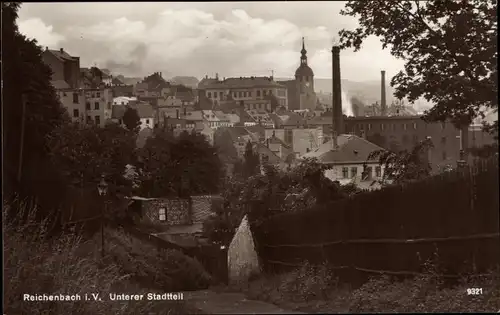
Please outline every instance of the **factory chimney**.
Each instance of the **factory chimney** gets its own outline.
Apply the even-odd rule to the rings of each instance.
[[[344,126],[342,108],[342,96],[341,85],[340,62],[340,46],[333,46],[332,49],[332,104],[333,120],[332,133],[333,145],[335,149],[338,148],[337,137],[344,133]]]
[[[387,116],[387,110],[386,95],[385,76],[385,72],[383,69],[381,72],[381,115],[383,116]]]

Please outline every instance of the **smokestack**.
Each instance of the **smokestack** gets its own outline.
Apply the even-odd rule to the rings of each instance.
[[[333,122],[332,134],[333,144],[336,149],[337,147],[337,136],[338,136],[344,133],[344,128],[342,108],[342,96],[341,85],[340,62],[340,46],[333,46],[332,49],[332,100]]]
[[[381,72],[381,115],[386,117],[387,113],[386,94],[385,77],[385,72],[383,69]]]

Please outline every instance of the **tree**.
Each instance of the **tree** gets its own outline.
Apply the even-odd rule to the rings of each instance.
[[[110,185],[110,195],[129,194],[133,183],[124,177],[124,173],[128,164],[135,165],[135,134],[116,124],[109,124],[103,128],[93,125],[81,125],[77,123],[69,123],[58,128],[48,135],[48,145],[50,149],[52,161],[64,175],[68,182],[78,188],[85,188],[89,186],[95,186],[103,174],[106,176],[106,180]]]
[[[37,44],[36,40],[29,40],[23,35],[19,33],[16,22],[20,3],[12,2],[2,3],[2,42],[3,102],[2,107],[3,113],[3,137],[2,141],[4,157],[3,164],[4,196],[8,198],[15,195],[21,198],[31,198],[36,199],[38,212],[47,214],[51,210],[59,207],[64,191],[64,185],[61,181],[56,167],[50,163],[49,151],[46,145],[46,136],[56,128],[64,123],[69,117],[60,103],[51,82],[51,69],[42,62],[42,50]],[[23,107],[23,95],[27,105]]]
[[[425,112],[424,116],[427,121],[443,121],[449,119],[458,127],[470,124],[475,117],[482,116],[484,111],[492,108],[498,110],[497,53],[497,20],[496,1],[484,0],[457,1],[453,0],[417,1],[393,1],[378,0],[374,1],[348,1],[341,14],[358,18],[360,26],[353,30],[342,29],[339,33],[341,40],[341,48],[353,47],[355,51],[359,50],[363,42],[368,36],[375,35],[382,38],[383,48],[390,47],[391,54],[406,61],[403,71],[399,72],[390,82],[396,88],[395,96],[401,99],[406,97],[411,103],[423,96],[427,100],[436,104]],[[498,128],[494,127],[492,132],[497,132]]]
[[[244,176],[249,177],[259,173],[259,156],[253,152],[253,147],[252,142],[248,141],[245,148],[244,161]]]
[[[420,142],[410,151],[405,150],[399,151],[377,150],[370,153],[367,160],[369,161],[375,159],[379,159],[379,164],[385,168],[381,182],[383,184],[401,184],[423,179],[431,175],[432,168],[430,162],[427,157],[429,150],[433,148],[432,140],[427,139]]]
[[[123,122],[128,130],[132,131],[137,132],[139,127],[141,123],[140,118],[136,109],[128,106],[123,116]]]
[[[146,145],[139,151],[140,165],[142,176],[141,180],[142,184],[141,189],[142,193],[151,197],[166,197],[170,196],[183,197],[195,194],[209,194],[218,192],[223,172],[222,164],[217,154],[217,150],[211,146],[203,135],[195,132],[191,133],[184,132],[175,138],[172,133],[160,131],[146,141]]]

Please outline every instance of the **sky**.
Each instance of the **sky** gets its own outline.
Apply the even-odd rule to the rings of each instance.
[[[28,37],[36,39],[41,46],[56,49],[62,48],[73,56],[80,56],[82,67],[95,65],[126,76],[143,77],[154,72],[162,72],[164,77],[183,76],[194,76],[200,79],[206,75],[213,76],[218,73],[220,77],[269,76],[274,70],[274,76],[280,78],[293,77],[300,60],[301,38],[305,37],[308,61],[317,78],[331,78],[331,47],[341,28],[354,29],[357,25],[356,19],[339,15],[345,2],[323,1],[302,2],[192,2],[138,3],[130,2],[96,3],[23,3],[19,12],[18,29]],[[380,70],[386,70],[387,82],[403,68],[404,62],[391,56],[389,50],[383,50],[379,38],[369,37],[360,51],[346,50],[341,52],[341,78],[359,82],[380,80]]]

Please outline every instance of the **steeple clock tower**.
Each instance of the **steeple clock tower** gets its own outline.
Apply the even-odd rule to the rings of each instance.
[[[300,109],[314,109],[316,106],[316,95],[314,89],[314,74],[312,70],[308,65],[307,60],[307,51],[305,48],[304,36],[302,39],[302,47],[300,61],[300,65],[297,69],[295,73],[296,88],[297,88],[300,100]]]

